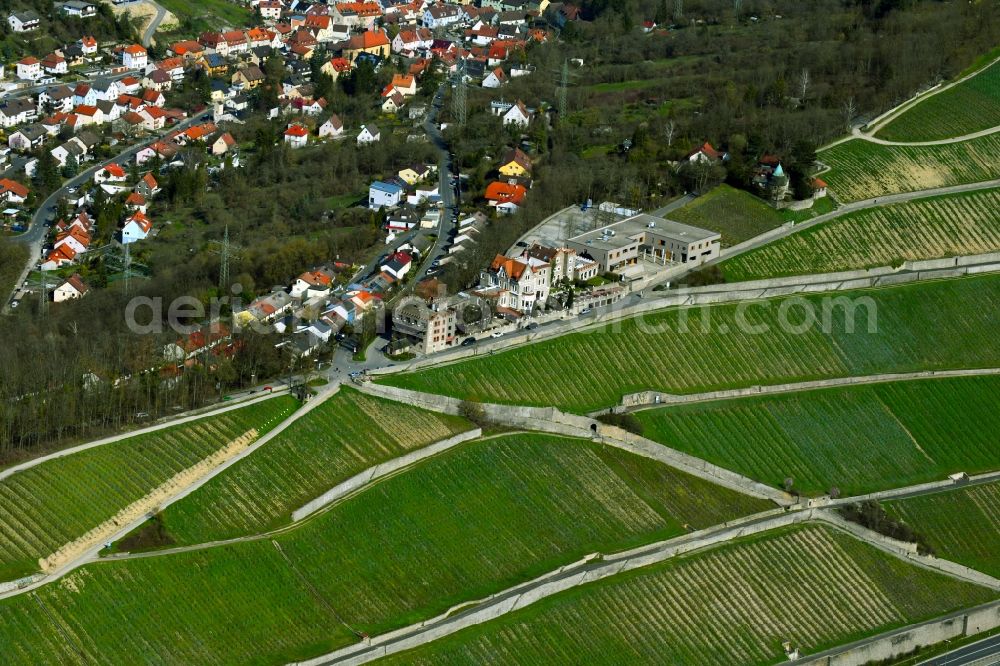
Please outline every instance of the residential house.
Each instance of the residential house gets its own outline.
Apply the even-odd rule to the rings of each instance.
[[[160,190],[158,183],[152,173],[147,172],[134,187],[134,192],[141,194],[147,199],[149,199],[156,195]]]
[[[74,95],[72,89],[65,85],[61,85],[56,87],[46,89],[40,92],[37,99],[37,108],[39,113],[58,113],[56,112],[68,113],[73,108],[74,102]]]
[[[336,114],[332,114],[318,129],[318,136],[322,138],[325,137],[340,137],[343,133],[343,124],[339,117]]]
[[[360,54],[365,53],[377,56],[381,59],[388,57],[390,50],[390,42],[384,31],[379,30],[369,30],[357,35],[352,36],[343,50],[343,56],[354,64]]]
[[[96,184],[109,183],[124,183],[127,179],[127,175],[123,167],[115,163],[111,163],[98,170],[94,174],[93,179]]]
[[[235,140],[230,133],[224,132],[217,137],[211,144],[211,153],[216,156],[225,154],[236,146]]]
[[[480,273],[480,287],[474,293],[488,297],[496,297],[497,305],[524,314],[531,314],[536,308],[545,304],[549,296],[550,286],[549,280],[550,272],[548,264],[541,260],[531,257],[520,259],[511,258],[498,254],[487,268]]]
[[[305,301],[317,296],[324,296],[328,294],[333,284],[334,275],[331,271],[323,270],[316,270],[301,274],[296,280],[291,289],[291,297]]]
[[[251,90],[256,88],[266,80],[266,76],[262,70],[256,65],[249,65],[236,71],[233,75],[231,81],[235,85],[242,85],[244,89]]]
[[[501,117],[503,126],[512,125],[523,127],[527,127],[531,120],[533,115],[531,111],[524,104],[520,99],[513,103],[500,101],[491,102],[490,106],[490,110],[493,114]]]
[[[87,35],[81,38],[78,43],[84,56],[92,56],[97,54],[98,50],[98,43],[95,37]]]
[[[148,63],[148,57],[146,49],[140,45],[133,44],[126,47],[122,50],[122,63],[126,68],[133,69],[144,69]]]
[[[499,173],[504,176],[519,178],[531,177],[532,165],[530,158],[520,149],[515,147],[507,151],[501,158],[499,166]]]
[[[506,75],[501,67],[496,67],[482,80],[482,87],[494,89],[502,86],[506,84],[508,79]]]
[[[345,58],[341,57],[335,57],[328,61],[322,66],[321,71],[329,76],[335,81],[337,80],[340,75],[351,70],[351,62]]]
[[[263,20],[270,22],[277,22],[281,17],[283,6],[281,2],[277,0],[265,0],[258,3],[257,8]]]
[[[426,304],[411,298],[393,310],[393,330],[416,339],[420,341],[420,350],[426,354],[442,351],[454,345],[457,340],[458,311],[446,303],[436,303]]]
[[[37,29],[40,25],[40,17],[34,10],[25,10],[12,13],[8,16],[8,24],[11,30],[16,33],[21,33],[31,31]]]
[[[380,130],[374,125],[368,124],[361,126],[357,139],[357,144],[361,145],[380,141]]]
[[[385,207],[390,208],[397,206],[405,193],[403,187],[395,183],[379,181],[375,181],[369,186],[368,207],[375,210]]]
[[[380,266],[380,270],[389,275],[396,280],[402,280],[405,275],[409,272],[412,264],[412,258],[410,254],[406,252],[401,251],[393,254]]]
[[[98,99],[97,93],[89,84],[81,83],[74,88],[72,101],[74,106],[84,105],[91,106],[95,106],[99,98]]]
[[[427,165],[420,163],[413,163],[400,170],[397,175],[409,185],[413,185],[427,178],[430,174],[430,169]]]
[[[711,143],[708,142],[696,147],[686,155],[685,159],[691,163],[714,164],[720,163],[728,159],[728,153],[716,150]]]
[[[211,76],[225,76],[229,69],[229,63],[225,56],[216,52],[204,53],[197,61],[196,66],[202,68],[205,72]]]
[[[58,303],[81,298],[88,293],[89,288],[83,281],[79,274],[73,274],[72,276],[56,288],[53,292],[53,302]]]
[[[29,189],[23,185],[7,178],[0,178],[0,201],[11,204],[19,204],[25,202],[29,194]]]
[[[456,5],[446,4],[437,4],[425,8],[422,20],[424,26],[432,30],[446,27],[462,20],[464,16],[462,9]]]
[[[498,213],[509,214],[517,211],[526,194],[526,188],[519,184],[512,184],[500,181],[496,181],[489,184],[486,189],[484,196],[488,205],[495,207]]]
[[[55,53],[50,53],[43,58],[39,63],[46,74],[59,75],[67,73],[68,69],[67,63],[65,58]]]
[[[418,28],[413,30],[400,30],[393,39],[391,47],[394,53],[417,53],[429,48],[433,42],[433,34],[429,28]]]
[[[387,229],[390,233],[397,232],[403,232],[411,230],[417,226],[419,222],[419,216],[416,211],[409,209],[398,209],[391,212],[387,215],[386,224]]]
[[[162,92],[171,90],[174,81],[167,72],[160,69],[154,69],[143,77],[142,84],[144,88],[158,92]]]
[[[16,74],[18,79],[30,81],[35,81],[43,76],[43,69],[40,61],[32,56],[28,56],[16,62]]]
[[[144,196],[136,192],[132,192],[127,196],[125,203],[125,208],[130,212],[140,212],[144,214],[147,212],[147,202]]]
[[[284,142],[294,149],[306,146],[308,140],[309,130],[303,126],[298,124],[292,124],[284,131]]]
[[[97,9],[95,5],[79,0],[68,0],[59,4],[59,11],[64,15],[79,18],[90,18],[97,15]]]
[[[30,151],[43,144],[49,135],[45,128],[39,124],[32,124],[20,128],[10,133],[8,140],[8,144],[11,149],[25,152]]]
[[[387,94],[383,93],[384,97],[381,107],[382,111],[386,113],[395,113],[405,106],[405,100],[401,94],[390,87],[390,92]]]
[[[152,223],[142,212],[136,212],[126,219],[121,231],[121,244],[129,244],[139,240],[143,240],[147,238],[152,229]]]
[[[0,104],[0,125],[6,128],[32,121],[37,118],[37,109],[30,99],[24,98],[12,98]]]

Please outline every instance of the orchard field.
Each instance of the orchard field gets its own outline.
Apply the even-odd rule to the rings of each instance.
[[[924,199],[856,212],[783,238],[723,262],[721,266],[728,281],[733,282],[788,276],[843,271],[893,265],[903,260],[929,259],[1000,251],[1000,190],[985,190],[977,192]]]
[[[870,199],[887,195],[992,180],[1000,178],[1000,132],[986,136],[957,143],[931,146],[886,146],[859,139],[850,140],[818,153],[818,159],[832,168],[821,176],[839,200],[845,202]]]
[[[934,550],[936,556],[955,561],[995,577],[1000,577],[1000,482],[955,489],[949,492],[916,497],[883,504],[889,513],[903,520],[924,537]]]
[[[778,325],[782,299],[757,302],[748,307],[726,304],[681,310],[665,310],[491,355],[386,377],[380,383],[477,401],[548,406],[584,413],[619,404],[623,394],[647,390],[688,393],[724,388],[889,372],[1000,366],[1000,340],[992,333],[1000,323],[1000,277],[985,276],[870,290],[837,292],[834,297],[872,301],[850,301],[858,306],[852,333],[841,308],[834,308],[827,327],[817,324],[801,332]],[[826,295],[796,296],[796,303],[810,302],[820,323]],[[538,381],[498,381],[497,377],[533,377]],[[762,325],[761,331],[741,324]],[[867,323],[878,323],[870,333]],[[793,318],[789,309],[789,322],[802,322]]]
[[[636,412],[645,436],[777,488],[788,478],[794,479],[796,489],[805,494],[825,494],[834,485],[844,497],[942,479],[951,473],[1000,470],[1000,448],[996,444],[996,433],[1000,431],[1000,410],[996,410],[996,396],[1000,394],[1000,376],[931,379],[826,389],[657,408]]]
[[[990,591],[915,567],[827,527],[805,525],[730,544],[616,576],[549,597],[523,609],[386,660],[392,664],[441,665],[479,663],[534,664],[567,663],[606,664],[764,665],[785,661],[781,643],[787,640],[807,654],[870,634],[990,600]]]
[[[996,62],[969,79],[921,101],[888,123],[875,134],[879,138],[902,142],[931,141],[963,136],[1000,125],[1000,62]]]
[[[725,247],[735,245],[782,225],[784,221],[780,213],[753,195],[725,184],[721,184],[683,207],[670,213],[668,217],[677,221],[722,233],[721,245]]]
[[[143,497],[178,473],[192,466],[250,430],[256,428],[258,438],[285,419],[298,405],[292,397],[281,396],[246,407],[143,435],[138,435],[47,461],[12,475],[0,482],[0,580],[5,581],[38,570],[37,560],[115,516],[119,510]]]
[[[254,454],[243,459],[164,512],[164,519],[177,543],[197,543],[262,532],[288,521],[293,511],[348,478],[372,466],[472,428],[472,424],[461,418],[439,414],[365,395],[351,388],[343,387],[321,405],[302,417]]]
[[[152,655],[170,655],[172,662],[185,664],[272,663],[316,654],[356,641],[353,630],[376,634],[444,611],[455,603],[474,600],[597,551],[609,552],[683,533],[685,523],[696,529],[771,508],[772,504],[722,489],[651,461],[587,441],[538,435],[516,434],[465,444],[378,483],[278,536],[191,551],[93,563],[34,593],[0,601],[0,639],[7,664],[50,662],[134,663]]]

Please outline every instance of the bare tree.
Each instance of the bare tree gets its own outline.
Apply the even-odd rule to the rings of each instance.
[[[733,4],[735,19],[739,20],[743,3],[743,0],[733,0]]]
[[[673,7],[673,21],[678,22],[683,18],[684,14],[684,6],[683,0],[674,0]]]
[[[664,127],[664,131],[667,144],[668,148],[672,146],[672,142],[674,138],[676,130],[676,125],[673,120],[669,120]]]
[[[844,103],[843,108],[845,124],[846,131],[851,131],[852,121],[857,113],[857,107],[855,98],[852,96],[847,99]]]
[[[807,68],[803,68],[800,74],[799,81],[799,91],[800,103],[804,103],[808,93],[811,82],[809,71]]]

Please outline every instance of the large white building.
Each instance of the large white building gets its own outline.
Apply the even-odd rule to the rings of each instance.
[[[497,308],[506,308],[524,314],[531,314],[535,308],[544,305],[548,298],[550,289],[550,265],[544,261],[533,257],[512,258],[497,254],[490,266],[480,274],[480,286],[475,290],[476,294],[495,301]]]

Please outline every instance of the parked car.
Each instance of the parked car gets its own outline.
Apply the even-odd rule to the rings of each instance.
[[[473,345],[477,343],[477,339],[474,337],[468,337],[462,341],[460,346],[466,347],[469,346]]]
[[[589,314],[592,310],[590,306],[579,311],[578,315],[582,316],[585,315]]]
[[[499,338],[503,336],[503,332],[499,331],[494,331],[490,334],[492,338]]]
[[[533,330],[537,328],[539,323],[535,322],[531,322],[533,323],[530,323],[525,326],[525,330]]]

